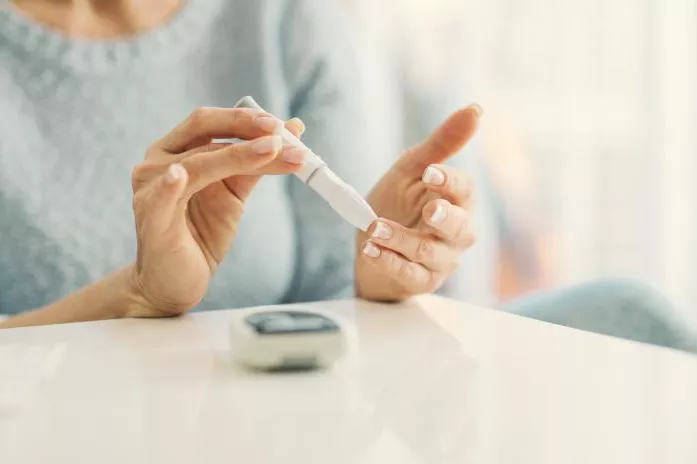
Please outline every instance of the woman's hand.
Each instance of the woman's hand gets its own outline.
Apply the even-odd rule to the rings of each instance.
[[[461,253],[474,244],[475,236],[471,229],[469,210],[472,202],[472,183],[464,172],[441,164],[462,148],[475,132],[482,110],[477,104],[452,114],[425,142],[407,151],[378,183],[368,196],[368,201],[380,217],[367,232],[358,234],[359,251],[356,263],[356,283],[358,297],[382,301],[398,301],[413,295],[435,291],[458,266]]]
[[[198,304],[207,291],[212,276],[233,242],[246,199],[263,174],[289,174],[300,169],[305,153],[295,148],[283,149],[280,137],[273,134],[283,123],[267,113],[249,109],[204,108],[195,111],[182,123],[148,150],[144,162],[134,168],[132,182],[134,197],[133,203],[138,241],[138,257],[131,273],[131,301],[126,317],[156,317],[180,314]],[[300,120],[292,120],[285,126],[298,136],[304,128]],[[211,140],[237,138],[247,140],[234,144],[214,144]]]
[[[129,317],[160,317],[181,314],[197,304],[206,293],[211,277],[233,241],[246,199],[262,174],[290,174],[300,169],[306,154],[300,150],[281,148],[281,139],[273,135],[283,123],[272,116],[257,110],[206,108],[197,110],[173,131],[157,142],[147,151],[145,161],[133,170],[134,208],[138,241],[138,254],[136,262],[53,303],[15,316],[0,322],[0,328],[8,328]],[[284,125],[298,137],[305,127],[300,120],[292,120]],[[212,143],[213,139],[245,139],[240,144]]]

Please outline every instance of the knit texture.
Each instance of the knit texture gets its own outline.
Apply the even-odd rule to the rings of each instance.
[[[26,18],[6,2],[0,2],[0,313],[10,314],[45,305],[133,261],[136,250],[130,178],[132,168],[143,159],[146,148],[200,106],[231,106],[243,95],[252,95],[268,110],[283,118],[299,115],[308,126],[304,140],[343,177],[363,191],[367,190],[359,166],[369,169],[358,139],[350,135],[360,130],[351,84],[354,67],[342,48],[336,16],[323,2],[272,0],[237,1],[213,0],[190,0],[171,22],[146,34],[123,40],[86,41],[68,38]],[[352,294],[354,232],[318,196],[292,176],[264,178],[250,198],[236,240],[199,309],[225,308],[333,298]],[[351,131],[343,126],[351,118]]]

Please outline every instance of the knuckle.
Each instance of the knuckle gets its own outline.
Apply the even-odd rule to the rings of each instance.
[[[178,155],[180,160],[194,156],[198,154],[205,153],[217,150],[220,147],[214,142],[212,141],[190,149],[185,152]]]
[[[416,261],[423,262],[428,260],[433,257],[434,251],[434,246],[432,241],[426,238],[422,238],[417,241],[415,256]]]
[[[470,214],[461,207],[457,213],[453,215],[453,223],[451,227],[452,233],[448,238],[457,244],[466,242],[468,235],[471,235],[470,226]]]
[[[248,172],[251,167],[255,165],[254,161],[258,161],[259,156],[253,157],[250,155],[252,149],[249,142],[245,143],[241,143],[231,146],[224,151],[224,158],[221,162],[230,172],[239,174]]]
[[[194,109],[191,113],[188,118],[188,125],[190,130],[194,130],[204,127],[209,114],[211,110],[207,107],[199,107]]]
[[[455,229],[453,237],[454,241],[465,241],[467,233],[468,223],[468,219],[464,213],[458,220]]]
[[[472,193],[472,184],[471,177],[466,172],[459,170],[455,170],[449,172],[447,189],[457,197],[458,201],[463,203],[468,201]]]
[[[201,180],[202,176],[201,157],[192,156],[182,159],[180,162],[181,166],[187,171],[188,177],[188,183],[192,185],[196,184]]]
[[[401,281],[405,282],[409,282],[413,280],[414,275],[413,268],[410,262],[405,259],[400,259],[395,256],[395,260],[397,261],[396,268],[396,272],[397,276]]]
[[[232,162],[237,163],[243,155],[250,154],[253,150],[254,142],[250,141],[246,141],[242,143],[233,144],[224,150],[228,158]]]
[[[139,190],[142,186],[148,179],[148,172],[149,168],[146,163],[141,163],[132,168],[131,179],[132,189],[134,193]]]
[[[141,172],[142,169],[140,164],[134,167],[131,172],[131,182],[134,193],[137,189],[136,187],[142,175]]]
[[[140,190],[149,182],[163,173],[164,171],[169,165],[151,161],[145,161],[133,167],[131,174],[131,178],[132,188],[134,193]]]
[[[244,109],[239,108],[235,108],[231,113],[231,123],[234,125],[246,121],[252,121],[253,119],[251,112]]]
[[[382,249],[380,256],[380,260],[389,273],[396,274],[399,267],[399,261],[398,256],[394,253],[388,250]]]

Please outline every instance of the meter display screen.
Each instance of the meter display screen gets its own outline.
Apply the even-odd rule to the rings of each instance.
[[[319,314],[299,311],[273,311],[269,312],[263,312],[250,315],[245,318],[245,322],[249,325],[259,334],[287,334],[310,333],[335,332],[339,330],[339,326],[335,322],[328,318]]]

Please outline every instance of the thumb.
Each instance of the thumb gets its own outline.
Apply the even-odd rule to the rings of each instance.
[[[148,237],[141,237],[147,241],[148,239],[158,241],[176,221],[181,209],[185,209],[185,203],[180,200],[184,194],[188,181],[188,174],[185,168],[180,164],[174,163],[158,178],[154,180],[153,185],[145,201],[143,212],[147,217],[145,221],[148,229],[144,231]]]
[[[429,165],[443,163],[460,150],[472,137],[476,131],[483,110],[477,103],[452,113],[424,142],[408,150],[398,161],[398,165],[402,170],[420,176]]]

